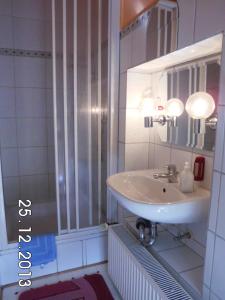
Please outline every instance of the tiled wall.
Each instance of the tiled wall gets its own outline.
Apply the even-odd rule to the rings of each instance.
[[[169,162],[177,163],[179,170],[185,160],[192,162],[197,154],[194,151],[175,147],[171,145],[166,145],[160,142],[154,133],[154,129],[149,129],[143,128],[143,118],[137,116],[139,115],[134,97],[127,97],[126,90],[126,70],[134,65],[139,64],[146,60],[147,55],[145,51],[146,37],[146,31],[143,29],[135,30],[121,39],[120,97],[120,128],[119,151],[119,170],[131,170],[144,168],[161,167]],[[220,96],[218,109],[219,117],[216,142],[215,157],[214,162],[211,154],[205,152],[206,164],[206,175],[203,183],[203,187],[210,188],[212,180],[212,194],[209,224],[197,224],[190,227],[195,240],[189,242],[191,247],[200,254],[204,255],[204,247],[207,234],[204,280],[203,299],[224,299],[225,291],[224,278],[225,262],[224,258],[225,248],[225,169],[224,149],[225,121],[225,84],[220,84]],[[179,14],[178,48],[182,48],[190,44],[194,43],[223,31],[225,27],[224,10],[225,12],[225,0],[219,0],[213,1],[207,0],[190,0],[192,1],[178,0]],[[225,82],[225,43],[224,45],[221,69],[221,83]],[[209,19],[212,20],[209,27]],[[126,212],[123,216],[127,216]],[[134,57],[137,57],[134,62]]]
[[[0,133],[3,182],[5,201],[6,205],[17,205],[18,199],[32,199],[34,202],[47,201],[52,197],[54,164],[52,108],[51,71],[51,58],[0,55]],[[51,0],[0,0],[0,48],[4,48],[41,51],[51,51]]]
[[[144,118],[140,111],[140,104],[142,97],[144,91],[151,86],[153,89],[153,94],[163,99],[167,99],[166,91],[160,87],[159,82],[162,83],[161,75],[152,76],[148,74],[133,73],[129,72],[124,72],[125,65],[130,67],[136,64],[138,60],[133,61],[132,57],[136,57],[136,52],[140,55],[139,49],[140,45],[137,40],[134,42],[137,33],[137,28],[121,40],[121,68],[120,93],[120,118],[119,145],[120,157],[119,170],[131,170],[151,168],[162,168],[169,163],[173,163],[177,165],[178,171],[182,171],[185,160],[193,165],[195,158],[199,153],[192,149],[178,147],[167,143],[162,142],[156,125],[152,128],[144,128]],[[179,230],[183,231],[190,230],[192,234],[192,240],[187,242],[189,246],[195,249],[200,255],[204,256],[205,251],[207,223],[188,226],[168,226],[176,235]],[[209,190],[211,186],[211,180],[213,160],[213,153],[205,152],[204,156],[206,160],[205,173],[204,181],[200,184]],[[142,26],[142,40],[147,39],[147,34],[144,30],[144,26]],[[140,63],[144,61],[145,56],[142,50],[142,55],[139,59]],[[124,213],[125,216],[130,215],[129,211]],[[124,57],[126,57],[126,64],[124,63]],[[139,35],[141,30],[138,27]],[[145,42],[142,47],[145,49]],[[158,130],[163,131],[162,127]]]

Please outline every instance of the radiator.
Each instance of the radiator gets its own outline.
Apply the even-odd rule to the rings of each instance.
[[[114,284],[118,290],[123,300],[191,300],[193,299],[171,275],[167,271],[149,252],[132,237],[122,225],[116,225],[109,228],[108,269],[109,274]]]

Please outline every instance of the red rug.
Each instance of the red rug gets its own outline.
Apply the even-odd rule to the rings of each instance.
[[[59,282],[55,284],[49,285],[44,286],[39,288],[31,289],[28,291],[24,292],[19,296],[19,300],[79,300],[114,300],[103,278],[100,274],[94,274],[92,275],[87,275],[81,278],[77,279],[72,279],[71,281]]]

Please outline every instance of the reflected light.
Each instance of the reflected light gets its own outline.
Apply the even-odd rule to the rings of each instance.
[[[215,102],[212,96],[209,94],[205,92],[199,92],[192,94],[188,99],[185,108],[190,117],[192,117],[194,119],[206,119],[210,116],[211,116],[215,109]]]
[[[91,112],[93,113],[91,114],[96,114],[96,115],[100,113],[101,113],[101,109],[98,107],[92,107]]]
[[[171,99],[166,103],[166,114],[170,117],[178,117],[182,114],[184,110],[184,106],[183,102],[179,99],[175,98]]]

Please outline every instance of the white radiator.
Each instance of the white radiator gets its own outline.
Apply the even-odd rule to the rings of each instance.
[[[109,274],[111,278],[121,295],[123,300],[192,300],[192,298],[170,274],[165,269],[153,256],[130,235],[128,233],[124,227],[120,225],[109,227],[108,268]]]

